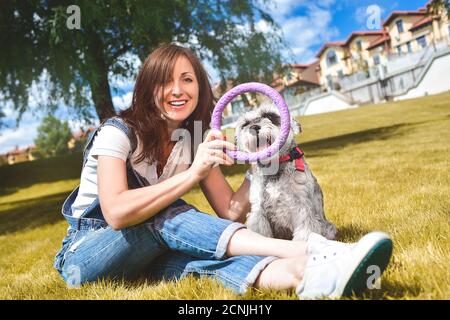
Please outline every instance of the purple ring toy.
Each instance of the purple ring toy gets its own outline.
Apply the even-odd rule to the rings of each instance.
[[[239,151],[226,150],[227,154],[233,159],[248,162],[254,162],[266,159],[277,153],[284,144],[289,134],[290,128],[290,116],[288,108],[283,98],[276,90],[265,84],[254,82],[249,82],[236,86],[226,93],[220,98],[213,111],[211,122],[211,128],[214,129],[221,130],[221,121],[223,109],[232,99],[240,94],[247,92],[257,92],[265,95],[272,100],[279,110],[281,121],[280,134],[272,144],[267,148],[258,152],[250,153]]]

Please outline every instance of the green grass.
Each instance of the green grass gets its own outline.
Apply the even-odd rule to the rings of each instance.
[[[354,241],[370,230],[381,230],[390,234],[394,242],[394,253],[390,264],[382,278],[381,289],[369,292],[362,298],[413,299],[450,299],[450,190],[449,186],[450,178],[449,162],[450,154],[450,93],[411,100],[300,118],[304,132],[297,137],[306,154],[306,158],[324,190],[326,216],[338,226],[340,241]],[[79,180],[81,161],[80,154],[0,168],[0,299],[7,299],[289,299],[297,299],[291,291],[280,292],[252,290],[243,297],[238,297],[212,280],[188,278],[178,282],[124,282],[104,281],[86,285],[79,289],[68,289],[52,266],[53,257],[59,248],[67,226],[60,214],[61,203]],[[197,187],[183,198],[205,212],[213,212]],[[235,188],[241,183],[245,168],[241,166],[223,169],[231,185]]]

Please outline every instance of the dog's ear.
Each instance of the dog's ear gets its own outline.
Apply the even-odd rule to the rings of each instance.
[[[291,126],[293,130],[294,134],[298,134],[302,132],[301,124],[296,120],[292,118],[291,122]]]

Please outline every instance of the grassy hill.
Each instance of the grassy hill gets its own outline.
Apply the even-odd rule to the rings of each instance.
[[[326,216],[338,226],[340,241],[354,241],[370,230],[381,230],[390,234],[394,241],[394,254],[390,265],[382,278],[381,289],[368,292],[364,298],[413,299],[450,299],[450,241],[449,236],[450,218],[450,93],[406,101],[360,108],[299,118],[303,131],[297,138],[305,152],[306,158],[324,190]],[[60,208],[66,196],[79,182],[81,154],[0,167],[0,299],[218,299],[239,298],[212,280],[188,278],[178,282],[150,283],[146,281],[131,283],[104,281],[84,286],[80,289],[68,289],[52,266],[53,259],[68,226],[60,215]],[[296,299],[294,292],[281,292],[252,290],[242,299]],[[197,187],[183,198],[205,212],[213,212]],[[243,181],[244,166],[235,166],[224,170],[231,185],[235,188]]]

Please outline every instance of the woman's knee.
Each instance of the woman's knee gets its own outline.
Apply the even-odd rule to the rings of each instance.
[[[166,250],[154,237],[150,230],[143,226],[136,226],[136,227],[115,231],[109,228],[101,230],[91,231],[77,238],[67,250],[64,255],[63,264],[61,270],[61,275],[68,285],[80,285],[84,283],[97,280],[104,277],[132,276],[143,269],[156,257]]]

